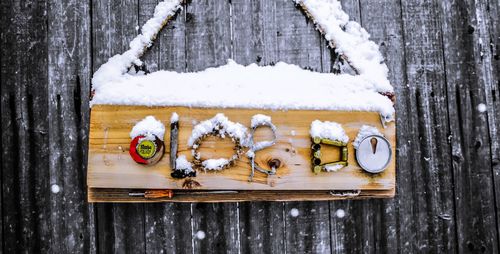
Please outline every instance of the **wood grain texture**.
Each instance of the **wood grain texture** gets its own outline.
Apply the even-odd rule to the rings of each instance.
[[[185,155],[188,160],[193,161],[191,149],[187,144],[192,132],[194,122],[200,122],[211,118],[216,114],[222,112],[231,120],[249,127],[252,116],[260,113],[271,116],[276,127],[277,142],[274,146],[257,153],[256,163],[267,169],[270,160],[277,160],[281,162],[276,175],[268,177],[264,174],[257,172],[252,183],[247,181],[251,171],[249,160],[242,154],[234,166],[224,170],[212,172],[199,172],[194,180],[200,184],[196,189],[235,189],[300,190],[327,189],[331,190],[392,189],[395,185],[395,154],[393,150],[391,162],[384,172],[377,174],[366,173],[356,164],[355,153],[352,143],[363,125],[375,126],[389,141],[394,150],[395,144],[395,123],[388,123],[383,127],[377,112],[298,111],[296,110],[282,111],[243,109],[211,109],[176,107],[143,107],[95,105],[92,109],[89,146],[89,167],[87,182],[88,187],[108,188],[183,189],[186,179],[175,179],[170,176],[172,170],[169,164],[170,149],[167,141],[164,158],[158,164],[146,166],[135,163],[129,156],[128,148],[130,143],[129,133],[134,125],[148,115],[151,115],[168,126],[171,116],[175,111],[179,116],[179,155]],[[335,121],[342,125],[351,142],[348,146],[348,166],[336,172],[322,172],[315,174],[310,163],[311,153],[310,123],[317,119],[324,121]],[[199,149],[203,159],[224,157],[229,158],[233,153],[234,144],[228,140],[224,142],[218,139],[205,139]],[[339,160],[340,150],[325,146],[321,149],[324,154],[321,157],[324,162]],[[273,135],[269,132],[256,132],[255,136],[256,140],[271,140]],[[163,140],[169,140],[170,133],[167,131]]]
[[[499,244],[500,165],[499,156],[500,96],[498,82],[500,73],[499,48],[500,43],[499,4],[497,0],[474,1],[470,0],[437,1],[341,0],[347,12],[364,26],[380,46],[390,70],[390,79],[397,93],[397,149],[398,183],[396,199],[317,202],[244,202],[229,204],[206,204],[196,208],[191,203],[151,204],[88,205],[83,194],[85,169],[78,160],[86,161],[88,93],[91,73],[110,56],[123,51],[139,25],[150,16],[155,0],[139,1],[114,0],[92,1],[29,1],[7,0],[1,2],[0,59],[2,153],[1,196],[2,253],[33,252],[176,252],[215,252],[272,253],[317,252],[416,253],[424,252],[497,253]],[[243,63],[271,64],[281,60],[322,71],[334,71],[334,55],[326,49],[324,41],[290,1],[233,0],[214,3],[199,0],[196,7],[183,12],[165,29],[152,49],[145,57],[146,69],[199,70],[224,63],[227,57],[232,57]],[[201,239],[194,237],[199,230],[214,235]],[[50,185],[56,183],[62,190],[56,194],[50,192]],[[193,45],[197,32],[203,33],[203,42]],[[66,146],[58,146],[64,140],[57,135],[71,138]],[[488,110],[481,113],[476,108],[482,102]],[[299,38],[295,30],[303,30],[307,37]],[[300,212],[298,218],[290,215],[294,207]],[[233,16],[228,18],[221,10],[229,9]],[[130,239],[129,233],[143,236]],[[278,30],[288,35],[278,38]],[[338,216],[340,210],[344,211],[345,217]]]
[[[34,1],[11,1],[2,4],[1,19],[6,31],[2,31],[1,42],[1,78],[2,153],[2,250],[6,253],[12,253],[24,251],[31,252],[38,250],[50,250],[51,242],[35,241],[31,240],[51,236],[50,217],[51,209],[45,205],[50,201],[49,187],[49,179],[47,178],[49,157],[48,148],[48,123],[45,118],[48,112],[47,69],[31,69],[32,64],[47,65],[46,26],[36,31],[29,28],[48,21],[46,3]],[[52,236],[47,240],[55,240],[58,236]]]
[[[367,199],[372,197],[379,198],[388,198],[394,196],[394,190],[376,190],[354,191],[309,190],[297,192],[298,191],[273,191],[251,190],[232,191],[225,193],[214,193],[208,196],[199,190],[175,190],[172,198],[167,197],[153,198],[146,198],[138,196],[133,197],[129,196],[129,192],[141,192],[145,189],[89,188],[89,202],[110,202],[114,200],[121,203],[141,202],[146,203],[172,202],[177,203],[196,202],[211,203],[224,203],[244,201],[304,201],[309,200],[313,197],[320,201],[354,199]],[[251,204],[251,202],[246,202],[242,204]],[[271,202],[265,204],[274,204]]]
[[[486,8],[483,4],[467,1],[463,3],[442,4],[443,20],[443,31],[444,51],[448,56],[446,63],[448,104],[450,131],[451,155],[455,185],[455,195],[460,196],[455,201],[455,207],[459,208],[455,214],[457,231],[458,250],[464,252],[471,251],[498,252],[498,230],[485,226],[495,223],[498,209],[494,199],[488,197],[495,196],[495,167],[492,160],[498,157],[498,149],[494,147],[498,142],[498,124],[494,127],[489,126],[488,121],[499,122],[495,118],[495,113],[498,109],[493,106],[493,97],[496,92],[493,86],[490,48],[484,45],[483,41],[490,41],[488,28],[485,19]],[[487,105],[487,112],[478,112],[478,106],[481,102]],[[460,54],[456,52],[463,48],[470,49]],[[457,15],[463,16],[458,20]]]
[[[51,210],[50,219],[52,236],[50,252],[92,252],[96,250],[95,239],[94,209],[81,200],[86,196],[86,191],[81,188],[85,186],[86,164],[86,150],[81,148],[87,143],[88,136],[88,118],[89,110],[86,104],[89,98],[91,70],[91,30],[90,3],[78,1],[48,1],[48,31],[47,35],[48,55],[48,113],[45,117],[49,122],[48,126],[49,130],[48,135],[49,166],[48,177],[50,184],[59,186],[61,191],[57,192],[52,191],[50,198],[50,206]],[[67,15],[66,19],[56,18],[61,15]]]
[[[452,214],[454,208],[451,200],[443,198],[453,194],[450,164],[441,164],[441,161],[450,161],[448,141],[448,118],[446,110],[445,75],[444,71],[442,50],[438,50],[442,44],[436,3],[430,2],[423,5],[405,2],[402,5],[404,32],[405,39],[406,69],[407,82],[410,86],[406,106],[415,114],[415,118],[409,119],[408,130],[411,134],[409,147],[410,147],[412,161],[410,171],[413,177],[413,197],[411,218],[417,222],[414,226],[415,235],[411,243],[425,251],[437,252],[454,248],[453,241],[453,224],[440,218],[438,214]],[[418,230],[418,235],[416,230],[418,225],[425,225]],[[418,183],[426,182],[425,186]],[[412,142],[416,139],[422,142]],[[430,128],[434,125],[438,128]]]

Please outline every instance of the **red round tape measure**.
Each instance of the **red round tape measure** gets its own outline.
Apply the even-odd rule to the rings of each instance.
[[[164,148],[163,141],[153,134],[152,137],[153,138],[142,135],[136,137],[131,141],[130,146],[129,152],[134,161],[138,163],[148,165],[156,163],[160,160],[163,155]]]

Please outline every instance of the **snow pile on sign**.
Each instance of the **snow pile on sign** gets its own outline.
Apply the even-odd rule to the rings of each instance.
[[[187,160],[185,155],[181,155],[176,158],[176,170],[181,170],[185,172],[183,173],[187,173],[186,174],[194,171],[194,169],[192,167],[191,163]]]
[[[130,44],[130,49],[120,55],[113,56],[108,62],[102,65],[94,75],[92,83],[95,94],[91,104],[163,106],[209,107],[228,108],[251,108],[281,110],[334,110],[379,112],[387,122],[393,119],[394,109],[391,100],[380,93],[392,93],[393,89],[387,78],[387,68],[376,44],[369,40],[369,35],[358,23],[350,21],[348,16],[341,8],[338,0],[293,0],[308,13],[338,53],[344,57],[359,75],[344,74],[340,75],[311,72],[290,64],[279,63],[275,66],[260,67],[254,64],[242,66],[229,59],[227,65],[195,73],[179,73],[171,71],[160,71],[146,75],[142,72],[136,73],[132,65],[142,66],[140,58],[151,44],[163,26],[181,7],[181,0],[166,0],[159,3],[152,18],[142,27],[141,32]]]
[[[319,120],[316,120],[312,122],[310,132],[311,137],[316,138],[327,139],[335,141],[339,141],[345,143],[349,142],[349,138],[345,132],[341,125],[335,122],[331,122],[327,121],[323,122]]]
[[[173,124],[178,122],[179,120],[179,115],[175,112],[173,112],[171,116],[170,123]]]
[[[133,139],[138,136],[142,135],[147,136],[154,135],[160,139],[163,140],[165,131],[165,126],[161,122],[157,120],[152,116],[147,116],[133,127],[130,133],[130,137]]]
[[[250,108],[284,110],[302,109],[317,110],[374,111],[380,113],[386,120],[390,120],[394,112],[392,101],[377,92],[377,88],[360,76],[338,75],[327,73],[320,73],[304,70],[297,66],[280,62],[273,66],[262,67],[255,64],[241,66],[230,59],[226,65],[195,73],[180,73],[172,71],[160,71],[142,76],[124,74],[117,80],[97,86],[96,91],[92,104],[142,105],[151,106],[221,107],[226,108]]]
[[[363,125],[360,129],[353,143],[353,147],[356,149],[357,149],[362,140],[366,137],[372,135],[378,135],[383,136],[383,134],[379,132],[379,130],[375,127],[367,125]]]
[[[335,164],[337,165],[326,165],[322,167],[328,172],[335,172],[341,169],[346,166],[339,164]]]
[[[220,158],[218,159],[209,159],[202,162],[202,165],[205,170],[222,170],[229,162],[229,160],[224,158]]]

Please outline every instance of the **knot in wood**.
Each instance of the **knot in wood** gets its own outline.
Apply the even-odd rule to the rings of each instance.
[[[274,168],[276,169],[280,167],[281,165],[281,161],[279,159],[273,158],[275,159],[272,159],[268,161],[268,165],[270,168]]]

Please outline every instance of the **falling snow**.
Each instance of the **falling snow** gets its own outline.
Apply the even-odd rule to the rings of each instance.
[[[195,237],[200,240],[203,240],[206,236],[205,232],[200,230],[196,232]]]
[[[486,105],[484,103],[480,103],[479,105],[478,103],[477,110],[481,113],[485,112],[487,109]]]
[[[55,194],[60,192],[60,188],[57,184],[53,184],[51,187],[51,192]]]
[[[338,209],[337,211],[336,209],[335,215],[339,218],[343,218],[345,215],[345,211],[342,209]]]

